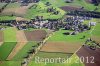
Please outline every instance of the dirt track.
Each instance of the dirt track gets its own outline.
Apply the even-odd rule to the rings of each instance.
[[[81,47],[77,53],[77,54],[80,58],[82,55],[85,59],[85,63],[84,61],[85,66],[100,66],[100,49],[94,50],[89,49],[88,47],[84,46],[85,47]],[[87,63],[86,62],[86,57],[90,58],[88,59],[89,63]],[[94,58],[93,62],[95,63],[90,63],[91,62],[93,58],[91,56],[95,57]]]
[[[3,43],[4,39],[3,33],[4,32],[0,31],[0,47]]]
[[[25,34],[28,41],[41,41],[46,37],[47,33],[45,30],[36,30],[32,31],[25,31]]]
[[[3,33],[4,32],[0,31],[0,42],[3,42]]]
[[[73,43],[75,44],[72,43],[62,42],[61,42],[47,42],[40,51],[49,52],[58,52],[69,53],[73,53],[82,45],[78,44]]]
[[[10,54],[7,59],[7,60],[11,60],[20,50],[21,49],[24,47],[27,42],[25,35],[23,31],[17,31],[17,36],[16,34],[17,39],[17,43],[18,42],[15,47]]]

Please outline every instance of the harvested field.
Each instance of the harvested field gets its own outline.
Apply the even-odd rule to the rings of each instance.
[[[77,53],[77,54],[79,57],[83,56],[84,58],[84,62],[85,66],[99,66],[100,64],[100,49],[92,50],[89,48],[85,46],[83,47],[81,47]],[[86,57],[88,57],[88,59],[89,63],[86,63],[87,61]],[[94,56],[94,60],[93,58]],[[95,63],[92,63],[93,62]]]
[[[81,45],[80,44],[76,44],[64,42],[47,42],[40,51],[49,52],[55,52],[68,53],[74,53]]]
[[[21,31],[17,31],[17,36],[16,34],[17,40],[17,42],[27,42],[26,35],[25,37],[24,31],[20,30]]]
[[[96,36],[92,36],[94,37],[90,37],[98,43],[100,43],[100,37]]]
[[[15,14],[15,12],[16,8],[7,8],[9,9],[4,9],[1,14],[4,15],[10,15]]]
[[[0,47],[3,43],[4,42],[0,42]]]
[[[80,10],[81,7],[77,6],[64,6],[59,8],[61,8],[61,9],[65,11],[69,11]]]
[[[28,21],[28,19],[20,17],[16,17],[16,20],[17,22],[22,21]]]
[[[21,6],[18,8],[16,8],[15,12],[16,16],[17,14],[22,16],[23,15],[24,16],[29,8],[33,5],[35,4],[33,3],[31,3],[27,6]]]
[[[19,16],[24,16],[26,13],[27,9],[23,6],[24,7],[14,8],[8,8],[3,10],[1,14],[4,15],[11,15],[13,14],[17,16],[21,15]]]
[[[13,14],[17,16],[24,16],[26,13],[28,9],[29,8],[33,5],[35,4],[31,3],[27,6],[20,6],[20,3],[19,6],[16,2],[13,7],[12,5],[11,7],[12,4],[7,6],[7,8],[5,8],[1,14],[4,15],[12,15]]]
[[[17,42],[18,42],[15,47],[10,54],[7,59],[7,60],[11,60],[20,50],[24,47],[27,42],[26,38],[23,31],[17,31],[17,36],[16,34],[17,38]]]
[[[25,15],[28,8],[26,7],[28,6],[21,6],[23,7],[16,8],[15,12],[16,14],[17,16],[17,14],[20,15]]]
[[[3,32],[1,30],[0,32],[0,42],[4,42],[3,41],[4,36],[3,38]]]
[[[32,31],[25,31],[25,34],[28,41],[41,41],[46,38],[47,32],[44,30],[36,30]]]

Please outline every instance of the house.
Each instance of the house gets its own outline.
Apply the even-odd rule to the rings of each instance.
[[[96,25],[96,22],[89,22],[89,25],[94,26]]]

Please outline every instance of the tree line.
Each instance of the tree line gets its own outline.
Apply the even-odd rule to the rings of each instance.
[[[84,16],[96,18],[100,18],[100,12],[90,11],[82,11],[74,10],[76,11],[71,11],[68,13],[66,14],[69,15],[75,15],[78,16],[76,15],[80,16]]]

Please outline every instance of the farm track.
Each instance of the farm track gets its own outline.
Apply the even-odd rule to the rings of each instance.
[[[0,42],[3,42],[4,36],[3,37],[3,33],[4,32],[0,31]]]
[[[15,47],[10,54],[7,59],[7,60],[11,60],[21,49],[25,46],[26,43],[27,45],[27,41],[23,31],[17,31],[17,36],[16,34],[17,39],[17,43],[18,42]]]
[[[3,33],[4,32],[0,31],[0,47],[3,43],[4,39]]]

